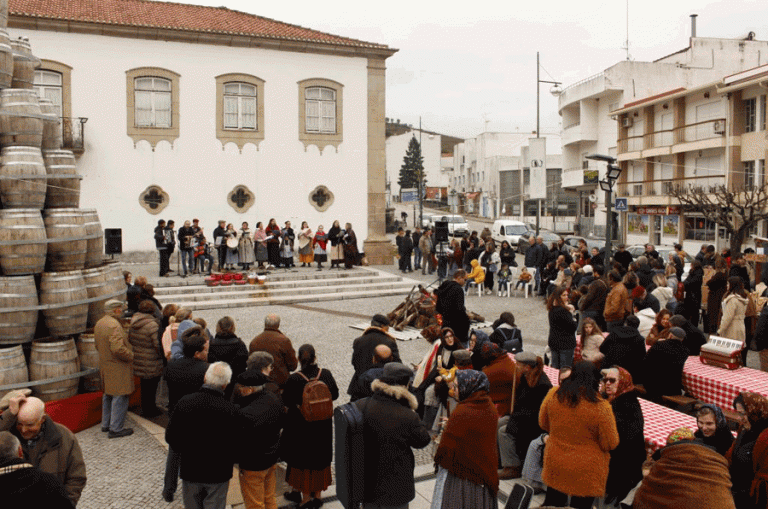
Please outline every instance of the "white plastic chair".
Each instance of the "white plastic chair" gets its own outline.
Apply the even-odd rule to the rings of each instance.
[[[535,276],[537,269],[535,268],[529,268],[529,272],[531,275],[531,281],[526,284],[524,284],[524,291],[526,300],[528,298],[529,290],[529,288],[532,294],[533,290],[533,285],[535,285]]]
[[[478,297],[482,297],[483,293],[483,287],[484,283],[478,283],[474,281],[469,281],[468,284],[467,293],[468,295],[469,291],[472,287],[476,287],[477,289]],[[485,274],[485,268],[480,268],[483,270],[483,274]]]
[[[507,283],[507,290],[506,297],[511,298],[514,286],[515,286],[518,276],[518,267],[509,267],[510,271],[510,277]]]

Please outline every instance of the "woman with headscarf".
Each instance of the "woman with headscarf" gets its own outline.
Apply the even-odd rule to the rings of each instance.
[[[671,432],[667,439],[667,445],[653,455],[658,458],[651,467],[634,496],[633,509],[735,509],[734,501],[729,488],[730,484],[727,461],[713,449],[695,440],[693,431],[687,428],[677,428]]]
[[[435,457],[435,464],[438,469],[431,509],[497,509],[498,477],[496,467],[498,460],[496,440],[497,413],[488,394],[490,386],[486,374],[473,370],[455,371],[455,379],[449,383],[449,395],[459,402],[445,425]]]
[[[450,369],[454,363],[452,352],[462,348],[461,344],[456,338],[452,329],[445,327],[441,331],[440,338],[434,341],[417,368],[412,386],[420,404],[420,412],[424,417],[425,424],[430,428],[439,409],[440,402],[436,394],[434,385],[440,374],[440,369]]]
[[[481,356],[485,365],[482,370],[488,378],[490,386],[489,391],[489,395],[497,410],[499,418],[509,414],[514,387],[515,387],[516,367],[509,354],[496,344],[490,341],[483,344],[481,348]]]
[[[322,263],[327,262],[327,251],[326,251],[328,236],[324,231],[323,225],[319,225],[312,242],[314,255],[314,261],[317,262],[317,269],[318,271],[322,270]]]
[[[722,411],[717,405],[711,404],[702,404],[696,414],[698,428],[694,436],[703,443],[716,449],[718,453],[725,455],[733,443],[734,439],[725,417]]]
[[[619,445],[610,452],[610,461],[605,496],[603,502],[603,508],[618,508],[620,503],[642,478],[642,465],[646,458],[644,438],[644,418],[637,397],[631,375],[623,368],[615,366],[602,370],[602,391],[607,400],[611,404],[619,437]]]
[[[754,505],[751,495],[752,484],[755,479],[755,468],[753,460],[754,449],[758,440],[768,427],[768,399],[758,394],[750,392],[743,392],[735,399],[734,408],[738,411],[741,406],[746,418],[739,433],[730,450],[726,453],[726,457],[729,461],[733,496],[737,509],[757,509],[758,506]],[[762,437],[764,441],[767,437]]]
[[[549,438],[545,449],[543,479],[548,488],[543,506],[572,507],[576,509],[591,509],[595,498],[605,495],[610,457],[609,452],[617,447],[619,440],[616,423],[610,403],[600,397],[592,363],[580,362],[572,366],[571,375],[558,387],[551,389],[543,401],[539,415],[539,424],[544,431],[549,432]]]
[[[298,235],[299,255],[299,259],[302,263],[302,267],[310,267],[313,260],[312,243],[312,233],[311,229],[308,225],[307,221],[302,221]]]
[[[655,321],[645,339],[646,345],[653,346],[657,341],[667,339],[669,336],[669,332],[672,326],[670,322],[670,319],[672,315],[670,311],[662,308],[656,315]]]
[[[281,232],[280,228],[277,224],[276,219],[271,217],[265,230],[267,237],[267,241],[268,261],[271,268],[279,267],[281,262],[280,257],[280,242]]]
[[[331,263],[331,268],[340,266],[344,259],[343,244],[341,241],[344,231],[341,229],[339,220],[334,220],[332,226],[328,232],[328,238],[331,244],[331,251],[330,255]]]
[[[342,237],[342,241],[344,246],[344,259],[345,269],[350,269],[355,265],[359,265],[359,253],[357,245],[357,240],[355,232],[353,231],[351,223],[345,223],[345,232]]]
[[[284,228],[280,231],[281,239],[280,258],[283,266],[287,268],[295,267],[294,256],[294,248],[295,234],[290,221],[286,221]]]
[[[491,340],[488,335],[488,334],[478,329],[472,329],[469,335],[469,338],[467,344],[467,348],[471,353],[471,358],[473,369],[481,372],[485,365],[481,353],[482,345]]]
[[[256,225],[256,230],[254,233],[255,257],[259,269],[264,269],[264,262],[268,262],[267,234],[262,222],[258,222]]]

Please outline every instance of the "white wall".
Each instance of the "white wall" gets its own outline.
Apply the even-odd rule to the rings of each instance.
[[[314,230],[320,222],[328,229],[334,219],[352,223],[360,242],[367,237],[367,60],[314,54],[78,34],[11,29],[11,37],[29,36],[34,55],[72,66],[72,116],[87,117],[84,154],[78,160],[79,172],[83,174],[81,208],[97,208],[103,228],[123,228],[123,250],[154,250],[152,231],[159,218],[174,218],[179,227],[185,219],[197,217],[210,235],[219,217],[232,223],[266,221],[271,217],[295,223],[307,219]],[[180,136],[172,145],[160,141],[154,152],[144,140],[135,145],[126,132],[126,70],[147,66],[161,67],[180,74]],[[248,143],[241,154],[233,143],[223,148],[216,137],[215,114],[216,103],[215,76],[227,73],[248,73],[265,80],[264,139],[258,148]],[[330,145],[320,154],[316,146],[305,148],[298,138],[298,81],[310,78],[327,78],[343,84],[343,142],[337,151]],[[149,185],[160,185],[170,196],[170,205],[157,216],[147,213],[139,204],[139,194]],[[246,214],[237,214],[227,203],[227,194],[238,184],[246,185],[256,196],[255,203]],[[326,185],[335,196],[335,203],[323,214],[309,204],[308,193],[319,185]]]

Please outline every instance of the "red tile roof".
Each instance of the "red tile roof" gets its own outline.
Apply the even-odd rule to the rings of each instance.
[[[386,45],[367,42],[325,33],[251,14],[220,7],[212,7],[148,0],[9,0],[9,17],[15,16],[125,26],[159,28],[187,31],[248,36],[365,48],[388,49]]]

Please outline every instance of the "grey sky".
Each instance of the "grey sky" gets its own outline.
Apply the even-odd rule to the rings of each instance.
[[[531,132],[536,127],[536,51],[541,53],[542,74],[540,79],[562,81],[564,87],[594,74],[627,57],[624,47],[627,30],[627,1],[569,0],[530,1],[420,2],[397,0],[377,2],[329,0],[319,1],[256,2],[241,0],[190,0],[184,3],[227,7],[326,32],[388,45],[399,50],[388,62],[387,116],[417,125],[421,114],[424,128],[461,137],[472,137],[486,130]],[[690,33],[690,13],[698,14],[698,36],[732,38],[754,31],[761,40],[768,40],[768,4],[763,0],[700,1],[686,0],[629,0],[629,53],[634,60],[653,60],[687,47]],[[543,133],[558,131],[560,118],[557,112],[557,99],[549,94],[549,85],[541,84],[541,124]]]

